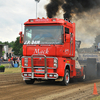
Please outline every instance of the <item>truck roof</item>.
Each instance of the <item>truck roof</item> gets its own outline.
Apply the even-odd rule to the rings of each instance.
[[[68,24],[66,23],[73,24],[68,20],[67,20],[56,18],[41,18],[43,19],[38,18],[36,19],[30,19],[23,24],[26,25],[35,25],[39,24],[37,25],[44,24]]]

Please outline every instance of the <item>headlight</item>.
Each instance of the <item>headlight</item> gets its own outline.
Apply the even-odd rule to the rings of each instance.
[[[54,64],[54,67],[57,67],[57,64]]]
[[[24,66],[28,66],[28,58],[24,58]]]
[[[51,75],[50,73],[49,77],[53,77],[52,73]]]
[[[27,74],[24,74],[24,76],[27,76]]]
[[[28,64],[24,64],[24,66],[28,66]]]
[[[58,74],[56,74],[53,76],[57,78],[58,76]]]
[[[54,59],[54,63],[57,63],[57,59]]]
[[[31,76],[31,74],[28,74],[28,76]]]
[[[24,62],[27,63],[28,63],[28,59],[25,59]]]

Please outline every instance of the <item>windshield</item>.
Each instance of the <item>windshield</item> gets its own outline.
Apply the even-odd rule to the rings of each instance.
[[[62,44],[62,38],[63,30],[63,26],[26,26],[25,29],[25,33],[24,44]]]

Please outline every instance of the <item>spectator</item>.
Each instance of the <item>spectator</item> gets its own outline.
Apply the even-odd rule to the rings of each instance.
[[[1,57],[0,60],[0,66],[2,61],[3,63],[3,57]]]
[[[13,60],[13,55],[11,58],[12,62]]]
[[[0,62],[3,62],[3,57],[1,57],[0,60]]]
[[[14,67],[13,60],[13,55],[11,58],[11,63],[12,67]]]
[[[13,57],[14,65],[16,61],[16,57]]]
[[[10,58],[8,56],[8,60],[10,63]]]
[[[19,68],[19,57],[17,57],[17,62]]]

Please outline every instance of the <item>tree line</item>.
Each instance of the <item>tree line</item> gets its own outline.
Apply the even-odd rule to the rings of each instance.
[[[12,48],[12,50],[14,53],[14,55],[17,55],[22,56],[22,46],[24,45],[19,43],[19,38],[21,37],[17,37],[15,41],[7,42],[9,41],[4,42],[0,41],[0,44],[8,45],[8,48]]]

